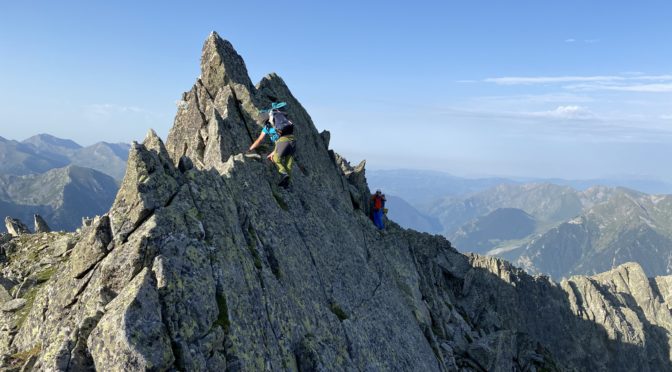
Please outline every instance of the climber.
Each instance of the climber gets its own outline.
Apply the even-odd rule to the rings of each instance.
[[[372,217],[374,223],[378,229],[383,230],[384,228],[383,216],[384,212],[384,207],[386,199],[382,193],[381,190],[377,190],[376,193],[371,196],[372,206]]]
[[[250,146],[248,151],[253,151],[260,146],[267,134],[271,143],[274,144],[280,136],[278,134],[268,121],[269,117],[267,113],[263,113],[261,117],[263,121],[263,127],[261,132],[255,142]]]
[[[249,149],[254,150],[264,138],[265,134],[269,134],[271,141],[275,143],[275,149],[266,157],[275,163],[281,176],[281,179],[278,185],[284,188],[289,187],[290,175],[294,160],[294,154],[296,151],[296,142],[293,134],[294,130],[294,125],[287,117],[285,112],[281,109],[286,106],[286,102],[274,102],[270,109],[261,111],[262,114],[268,113],[268,121],[264,123],[264,128],[259,137]]]

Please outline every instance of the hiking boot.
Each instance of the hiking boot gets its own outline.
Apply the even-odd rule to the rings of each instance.
[[[290,179],[289,175],[285,174],[283,174],[281,180],[277,185],[286,189],[288,188]]]

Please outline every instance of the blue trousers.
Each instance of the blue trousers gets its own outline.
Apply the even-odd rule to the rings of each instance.
[[[377,228],[381,230],[384,229],[383,215],[384,213],[382,208],[378,210],[374,210],[373,215],[374,224],[378,227]]]

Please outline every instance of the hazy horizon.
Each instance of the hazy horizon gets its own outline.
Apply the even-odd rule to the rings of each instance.
[[[73,140],[84,146],[101,141],[114,143],[141,140],[151,127],[165,139],[171,125],[181,93],[190,89],[198,75],[201,45],[212,29],[231,42],[246,61],[253,83],[269,72],[277,72],[310,113],[318,129],[332,131],[331,147],[354,163],[366,158],[369,169],[430,169],[465,177],[487,176],[578,179],[643,177],[672,182],[672,170],[659,164],[672,157],[672,50],[667,45],[672,29],[668,19],[672,4],[660,0],[626,4],[602,1],[587,3],[576,0],[559,4],[531,2],[504,4],[485,2],[455,3],[426,1],[402,8],[376,3],[345,2],[337,6],[286,1],[273,14],[288,21],[281,32],[270,32],[260,11],[265,2],[222,4],[211,1],[194,8],[170,1],[159,4],[59,2],[7,3],[0,6],[0,73],[0,136],[19,141],[41,132]]]

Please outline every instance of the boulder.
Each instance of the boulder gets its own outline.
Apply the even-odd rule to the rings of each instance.
[[[22,298],[18,298],[6,302],[0,306],[0,310],[4,312],[13,312],[18,310],[25,306],[27,302],[27,300]]]

